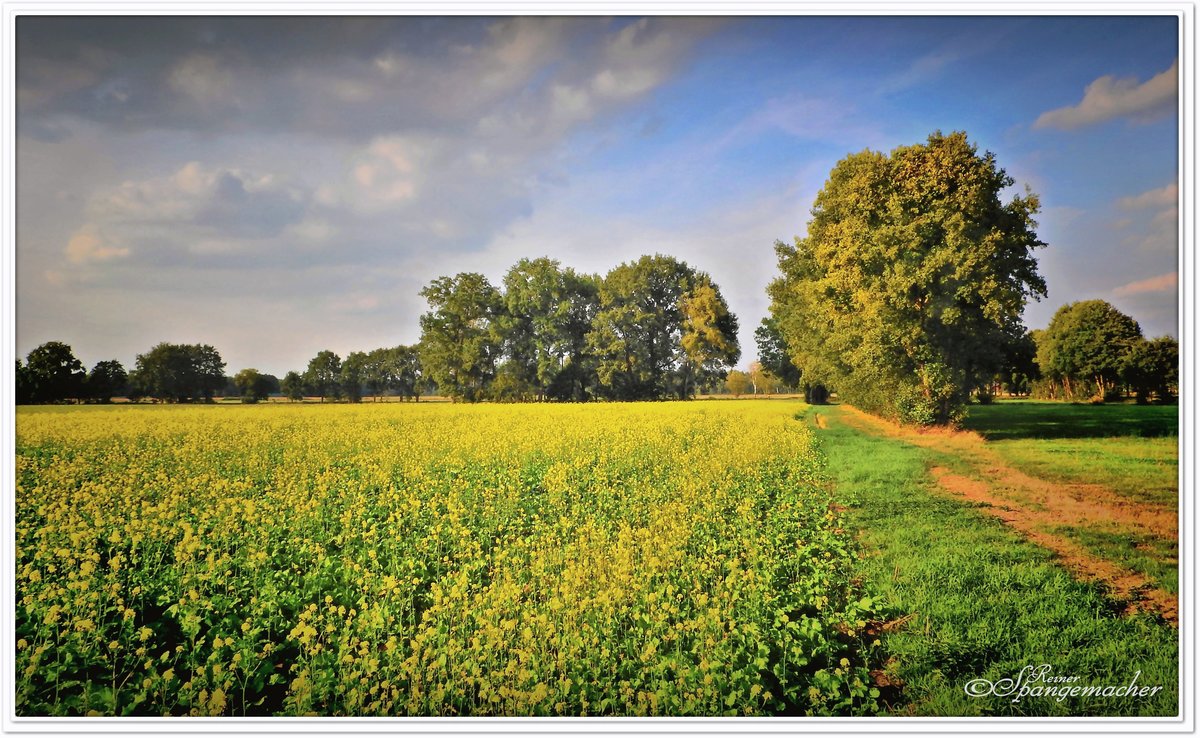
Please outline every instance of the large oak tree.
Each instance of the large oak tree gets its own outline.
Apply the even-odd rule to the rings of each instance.
[[[835,166],[814,204],[806,237],[776,247],[782,274],[770,287],[773,318],[805,380],[834,385],[845,399],[872,411],[918,423],[947,423],[956,420],[973,389],[982,386],[1003,366],[1007,346],[1024,334],[1020,318],[1027,300],[1047,293],[1032,252],[1043,244],[1035,233],[1038,198],[1029,191],[1003,202],[1002,193],[1014,183],[989,152],[980,154],[964,133],[936,133],[924,143],[896,148],[890,155],[869,150],[848,156]]]

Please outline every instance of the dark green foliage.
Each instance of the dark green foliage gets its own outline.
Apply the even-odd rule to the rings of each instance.
[[[423,383],[423,377],[418,355],[417,347],[397,346],[392,348],[382,348],[371,351],[367,356],[364,371],[364,382],[375,398],[389,392],[393,392],[405,399],[418,400]]]
[[[725,366],[735,363],[740,353],[736,339],[737,321],[708,275],[672,258],[658,255],[618,266],[605,277],[600,288],[600,307],[588,337],[588,345],[596,360],[600,395],[617,400],[660,399],[671,395],[683,399],[694,395],[697,386],[722,373]]]
[[[50,341],[29,352],[24,366],[17,364],[17,399],[19,403],[51,403],[84,398],[87,374],[81,362],[74,356],[71,347],[61,342]]]
[[[304,394],[304,381],[302,376],[297,371],[288,371],[280,384],[280,391],[291,401],[298,401],[303,400]]]
[[[496,364],[500,354],[502,337],[498,322],[503,310],[502,296],[483,275],[475,273],[461,273],[452,278],[442,276],[420,291],[429,303],[430,311],[420,317],[422,333],[419,351],[421,365],[429,378],[437,384],[441,392],[455,400],[477,401],[483,398],[488,385],[494,377]]]
[[[1037,360],[1043,376],[1059,387],[1067,399],[1094,399],[1100,401],[1111,398],[1117,389],[1123,373],[1128,371],[1127,358],[1135,345],[1144,341],[1138,323],[1103,300],[1088,300],[1064,305],[1057,311],[1046,330],[1037,332]]]
[[[320,396],[323,402],[327,396],[338,400],[342,394],[341,382],[342,378],[342,367],[340,357],[332,351],[324,350],[311,359],[303,376],[306,388],[313,394]]]
[[[799,385],[801,373],[792,361],[786,344],[773,317],[767,317],[762,320],[760,325],[755,331],[755,338],[760,362],[763,368],[787,387],[794,388]]]
[[[268,397],[273,388],[273,377],[260,373],[257,369],[248,368],[242,370],[233,378],[233,382],[241,396],[243,403],[255,403]]]
[[[933,134],[925,144],[896,148],[890,155],[865,150],[840,161],[815,201],[807,237],[776,245],[782,276],[770,285],[773,318],[794,363],[808,380],[835,385],[841,396],[862,408],[913,423],[952,423],[960,417],[970,392],[988,382],[1003,366],[1007,347],[1023,335],[1020,317],[1027,300],[1046,294],[1032,251],[1042,245],[1034,231],[1038,200],[1031,192],[1002,203],[999,195],[1014,182],[989,153],[979,154],[963,133]]]
[[[441,392],[457,400],[541,400],[584,401],[596,396],[616,400],[687,398],[723,377],[725,368],[738,360],[737,320],[709,276],[667,256],[646,257],[614,268],[603,278],[579,274],[549,258],[523,259],[505,274],[503,292],[494,289],[482,275],[465,273],[436,280],[422,291],[432,310],[421,317],[420,363],[426,379],[437,384]]]
[[[15,369],[15,401],[17,405],[30,404],[34,402],[34,396],[35,388],[32,376],[27,368],[20,359],[17,359]]]
[[[1178,372],[1179,362],[1177,341],[1169,337],[1161,337],[1148,341],[1144,340],[1134,343],[1129,352],[1124,358],[1121,373],[1124,380],[1135,394],[1139,403],[1146,403],[1152,395],[1160,402],[1168,402],[1174,399],[1178,385]]]
[[[137,357],[135,369],[129,381],[136,396],[149,397],[168,402],[211,401],[214,394],[225,385],[224,362],[213,347],[206,345],[178,345],[163,342],[157,345],[148,352]]]
[[[351,352],[342,364],[341,369],[341,384],[344,395],[350,402],[360,402],[362,397],[362,389],[368,375],[369,358],[365,352]]]
[[[995,377],[995,386],[987,392],[989,396],[1000,390],[1006,391],[1009,395],[1027,395],[1031,393],[1033,385],[1042,375],[1036,358],[1037,344],[1033,332],[1027,331],[1006,347],[1004,361],[1001,370]]]
[[[89,374],[86,381],[86,393],[90,400],[107,403],[112,397],[124,393],[128,383],[128,375],[119,361],[112,360],[98,362]]]

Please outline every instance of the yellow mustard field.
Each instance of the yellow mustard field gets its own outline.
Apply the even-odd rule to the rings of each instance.
[[[309,405],[20,408],[17,415],[16,502],[16,696],[20,715],[720,715],[860,713],[878,708],[868,675],[874,603],[848,577],[856,550],[822,481],[822,462],[811,433],[794,416],[805,406],[781,400],[601,405]]]

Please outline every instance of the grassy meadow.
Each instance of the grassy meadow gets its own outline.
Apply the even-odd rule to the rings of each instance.
[[[964,434],[903,433],[846,408],[782,399],[571,405],[330,404],[326,405],[21,407],[17,413],[16,555],[16,706],[19,715],[1173,715],[1177,704],[1177,630],[1163,606],[1177,590],[1176,542],[1162,526],[1175,506],[1175,408],[1003,402],[973,409]],[[1139,683],[1163,687],[1151,697],[1126,699],[970,697],[963,686],[974,679],[1002,680],[1043,662],[1090,685],[1124,684],[1140,670]],[[1099,515],[1128,504],[1139,519]]]
[[[985,406],[973,405],[963,427],[981,434],[1006,460],[1032,474],[1055,481],[1099,484],[1134,500],[1175,505],[1178,488],[1178,406],[1120,404],[1094,405],[1028,400],[998,402]]]
[[[887,681],[899,685],[892,708],[902,715],[1174,715],[1177,708],[1177,629],[1152,612],[1126,613],[1123,601],[1103,582],[1079,581],[1055,556],[985,510],[989,506],[964,500],[940,487],[929,469],[958,464],[970,468],[954,446],[904,441],[868,433],[850,423],[844,407],[809,408],[805,420],[819,435],[841,504],[847,507],[848,524],[861,531],[860,541],[865,553],[858,572],[886,608],[907,614],[903,626],[882,635]],[[1051,663],[1055,674],[1079,675],[1084,683],[1122,685],[1140,669],[1140,682],[1165,686],[1161,692],[1146,701],[1078,698],[1012,701],[967,697],[963,685],[975,677],[996,680],[1015,677],[1024,666]],[[1014,409],[1026,426],[1052,422],[1070,405],[1002,403],[987,407],[974,406],[968,424],[980,428],[1017,426],[1005,413]],[[1125,546],[1096,552],[1128,568],[1136,563]],[[1105,480],[1105,464],[1082,465],[1076,479]],[[1128,408],[1124,417],[1143,412],[1151,426],[1159,429],[1157,408]],[[1106,438],[1079,439],[1101,450]]]

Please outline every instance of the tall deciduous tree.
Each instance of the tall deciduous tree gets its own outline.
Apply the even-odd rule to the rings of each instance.
[[[750,389],[752,385],[749,375],[745,372],[738,370],[729,371],[725,380],[726,387],[730,393],[737,397],[739,397]]]
[[[285,374],[280,386],[281,392],[291,401],[301,401],[304,397],[304,380],[300,373],[295,371],[290,371]]]
[[[268,375],[264,375],[254,368],[247,368],[240,371],[233,377],[233,381],[241,395],[243,403],[256,403],[268,397],[272,387],[272,383]]]
[[[801,377],[800,372],[790,358],[787,348],[773,318],[767,317],[762,320],[759,326],[755,331],[755,339],[761,364],[764,369],[779,380],[785,387],[794,388],[798,386]]]
[[[625,400],[654,399],[670,396],[686,397],[694,393],[697,381],[707,373],[717,372],[737,360],[736,320],[708,276],[671,257],[658,255],[618,266],[608,273],[599,288],[599,307],[588,336],[588,345],[595,358],[600,389],[608,397]]]
[[[28,395],[32,402],[39,403],[60,402],[64,400],[82,398],[87,374],[81,362],[74,355],[70,346],[57,340],[42,344],[28,354],[24,369]]]
[[[327,397],[340,398],[342,390],[341,385],[342,374],[341,359],[337,354],[329,350],[322,350],[310,361],[303,376],[306,384],[313,394],[320,396],[322,403]]]
[[[136,358],[135,370],[129,380],[136,393],[164,401],[184,402],[198,400],[211,401],[213,394],[225,385],[224,362],[217,351],[211,346],[199,344],[191,345],[170,344],[163,342]]]
[[[351,402],[360,402],[362,398],[362,388],[368,376],[369,370],[369,361],[368,354],[361,352],[351,352],[342,363],[340,380],[344,395]]]
[[[106,403],[113,397],[124,391],[128,382],[128,374],[118,360],[99,361],[93,368],[89,374],[86,381],[87,395],[94,400]]]
[[[508,358],[504,373],[506,385],[532,388],[540,400],[560,368],[560,327],[570,307],[563,273],[558,262],[545,257],[532,260],[523,258],[507,272],[503,280],[503,300],[505,309],[497,321],[503,340],[503,351]]]
[[[1122,377],[1126,359],[1133,346],[1143,339],[1138,323],[1103,300],[1088,300],[1063,305],[1055,314],[1047,328],[1038,334],[1037,361],[1044,375],[1063,384],[1066,395],[1070,398],[1091,396],[1101,401],[1113,392]]]
[[[693,396],[697,384],[704,384],[721,375],[726,367],[735,364],[740,356],[740,349],[737,340],[738,323],[718,289],[705,274],[696,274],[692,280],[692,286],[681,298],[682,324],[680,342],[682,354],[677,371],[678,376],[677,395],[681,400]]]
[[[419,349],[421,366],[442,392],[455,400],[476,401],[484,397],[486,389],[493,378],[500,353],[500,332],[498,322],[503,310],[501,295],[482,274],[461,273],[452,278],[442,276],[421,291],[431,310],[420,317],[422,333]]]
[[[1123,360],[1123,378],[1135,393],[1139,403],[1146,403],[1152,394],[1161,402],[1170,401],[1175,396],[1178,385],[1178,342],[1173,338],[1166,336],[1149,340],[1137,341]]]
[[[1024,333],[1019,319],[1028,299],[1046,295],[1033,252],[1043,244],[1034,232],[1038,198],[1029,192],[1003,203],[1001,193],[1014,182],[989,153],[980,154],[963,133],[937,133],[922,144],[897,148],[890,155],[869,151],[850,155],[837,164],[815,202],[806,237],[776,247],[782,276],[771,284],[772,314],[797,366],[809,381],[833,384],[846,399],[867,409],[916,423],[950,423],[960,415],[972,389],[984,383],[1002,367],[1006,347]]]

